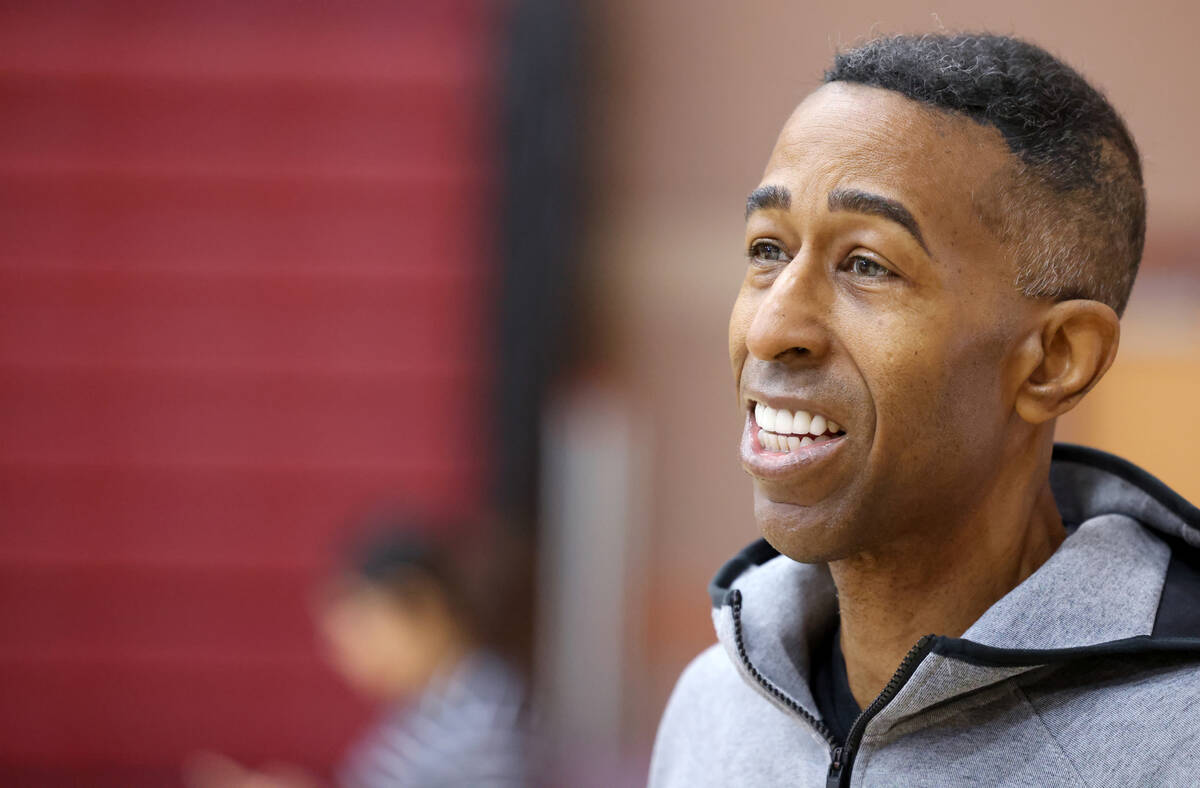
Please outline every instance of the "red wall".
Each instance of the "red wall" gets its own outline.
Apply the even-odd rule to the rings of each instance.
[[[490,375],[485,328],[492,234],[490,121],[494,12],[482,1],[325,3],[172,1],[0,4],[0,727],[0,784],[172,785],[185,754],[206,747],[253,760],[269,757],[328,765],[363,713],[316,656],[306,604],[309,587],[346,515],[372,499],[405,495],[442,508],[472,509],[481,503],[484,420],[480,395]]]

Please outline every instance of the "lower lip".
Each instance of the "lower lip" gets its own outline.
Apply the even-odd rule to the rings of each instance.
[[[763,448],[757,438],[758,426],[754,423],[752,415],[748,413],[740,447],[742,463],[747,472],[756,477],[767,479],[780,479],[825,462],[834,456],[845,443],[845,435],[803,446],[794,451],[782,452],[769,451]]]

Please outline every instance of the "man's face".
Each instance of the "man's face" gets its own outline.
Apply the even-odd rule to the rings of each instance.
[[[999,206],[998,186],[1016,163],[996,130],[926,108],[893,92],[834,82],[809,95],[784,126],[759,188],[752,195],[746,228],[747,270],[730,322],[730,354],[740,401],[747,414],[741,449],[742,463],[754,480],[757,519],[764,536],[783,553],[801,561],[824,561],[877,552],[899,541],[932,538],[941,524],[977,505],[1001,464],[1016,421],[1012,407],[1020,377],[1013,374],[1015,346],[1029,331],[1039,303],[1021,296],[1013,285],[1014,261],[980,218]],[[773,419],[756,405],[787,412]]]
[[[373,698],[392,699],[399,693],[415,693],[421,689],[435,660],[430,653],[428,616],[410,605],[406,606],[380,587],[363,581],[348,579],[331,588],[320,602],[316,612],[318,631],[322,635],[327,657],[336,670],[356,689]]]

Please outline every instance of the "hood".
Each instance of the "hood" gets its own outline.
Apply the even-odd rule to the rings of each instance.
[[[960,639],[935,635],[923,639],[910,657],[917,657],[893,696],[886,699],[888,716],[905,715],[1035,668],[1089,657],[1147,652],[1200,651],[1200,510],[1143,470],[1113,455],[1079,446],[1057,444],[1052,457],[1051,486],[1069,535],[1053,556],[1031,576],[988,609]],[[710,585],[714,622],[720,640],[744,677],[774,703],[813,722],[814,736],[831,739],[816,717],[808,683],[810,650],[815,639],[832,627],[837,614],[835,587],[826,565],[798,563],[780,555],[764,541],[759,539],[722,567]]]

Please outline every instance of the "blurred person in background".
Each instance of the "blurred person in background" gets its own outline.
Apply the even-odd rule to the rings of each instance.
[[[482,643],[473,602],[457,566],[443,545],[421,534],[457,532],[454,528],[435,529],[418,519],[390,516],[374,518],[340,570],[319,592],[314,615],[331,665],[355,690],[385,707],[376,725],[351,748],[334,781],[341,788],[417,788],[468,787],[517,788],[528,785],[528,715],[523,681],[509,663]],[[255,772],[222,756],[207,754],[196,757],[187,770],[189,783],[196,788],[313,788],[322,782],[292,766],[277,765]]]
[[[1040,48],[1009,37],[980,34],[882,37],[838,56],[819,87],[788,118],[746,213],[747,272],[730,321],[729,349],[744,421],[740,458],[752,481],[760,539],[721,569],[710,587],[718,641],[682,674],[662,719],[649,778],[653,788],[748,785],[1186,785],[1200,778],[1200,510],[1131,463],[1095,450],[1054,444],[1055,422],[1101,380],[1116,354],[1122,314],[1140,261],[1146,224],[1139,151],[1115,110],[1079,74]],[[1141,414],[1132,402],[1129,417],[1145,419],[1145,440],[1169,425],[1169,414]]]

